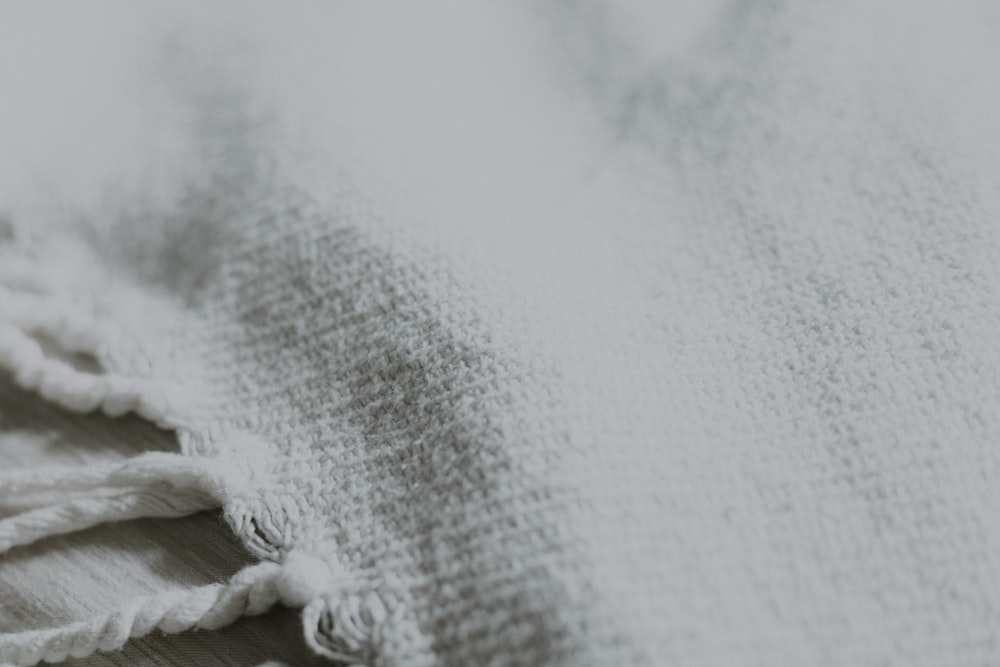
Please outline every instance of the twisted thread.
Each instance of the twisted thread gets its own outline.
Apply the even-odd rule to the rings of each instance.
[[[28,474],[6,473],[0,476],[0,506],[27,508],[19,513],[0,520],[0,554],[15,546],[29,544],[44,537],[77,531],[110,521],[121,521],[145,517],[172,518],[218,507],[252,483],[261,449],[255,442],[244,443],[249,445],[238,463],[209,458],[157,452],[144,454],[120,464],[102,464],[82,468],[56,467],[34,471]]]
[[[324,561],[309,555],[292,553],[282,565],[268,562],[248,566],[235,575],[225,584],[210,584],[190,591],[172,592],[131,602],[118,611],[87,621],[70,624],[59,628],[0,635],[0,660],[21,666],[30,666],[42,661],[58,662],[70,657],[84,657],[98,650],[105,651],[120,649],[131,637],[142,637],[156,628],[168,634],[194,629],[215,630],[231,623],[241,616],[262,614],[279,601],[288,606],[300,607],[327,586],[332,574]]]
[[[0,520],[0,553],[47,536],[72,532],[107,522],[146,517],[177,517],[220,506],[245,489],[266,465],[260,465],[267,446],[254,436],[242,436],[229,444],[241,455],[225,461],[158,452],[145,454],[119,464],[100,464],[83,468],[53,467],[27,472],[0,474],[0,507],[16,507],[22,511]],[[342,578],[344,573],[321,559],[291,551],[281,565],[269,561],[244,568],[224,584],[210,584],[196,589],[137,599],[108,614],[57,628],[0,634],[0,665],[32,666],[42,661],[55,662],[121,648],[130,638],[144,636],[155,629],[174,634],[194,628],[215,630],[243,616],[263,613],[279,601],[291,607],[308,607],[306,626],[315,626],[318,616],[332,621],[325,601],[315,603],[333,577]],[[0,366],[12,372],[16,384],[76,413],[100,410],[113,417],[131,411],[162,426],[171,427],[164,398],[141,381],[112,374],[85,373],[60,358],[49,357],[34,335],[43,335],[67,352],[98,356],[107,334],[95,319],[77,307],[51,299],[49,285],[26,272],[0,268]],[[371,624],[379,620],[381,612],[347,594],[335,627],[326,628],[323,653],[352,663],[369,651]]]
[[[120,649],[131,637],[141,637],[156,629],[168,633],[176,633],[195,628],[209,630],[218,629],[245,615],[257,615],[266,611],[279,601],[289,606],[303,606],[303,591],[321,590],[328,581],[329,571],[324,562],[311,556],[297,555],[288,559],[283,565],[267,562],[246,567],[235,575],[225,584],[210,584],[190,591],[172,592],[157,596],[135,600],[117,611],[88,621],[74,623],[59,628],[0,635],[0,660],[21,666],[30,666],[42,661],[57,662],[70,657],[84,657],[98,650],[105,651]]]
[[[41,538],[74,532],[107,522],[128,520],[147,517],[162,518],[176,518],[219,506],[213,499],[199,492],[166,489],[161,491],[147,490],[106,497],[83,498],[20,513],[0,520],[0,555],[13,547],[30,544]]]
[[[167,420],[168,406],[163,395],[143,381],[114,374],[99,374],[80,371],[64,360],[48,356],[33,334],[43,334],[67,352],[97,356],[109,333],[96,320],[77,306],[43,295],[16,291],[0,286],[0,366],[11,372],[17,385],[26,390],[36,392],[46,399],[68,410],[84,413],[100,410],[113,418],[131,411],[164,427],[171,426]]]
[[[137,380],[116,375],[87,373],[76,369],[61,359],[48,357],[37,341],[16,326],[0,321],[0,365],[11,372],[17,385],[26,390],[37,392],[44,398],[68,410],[85,413],[100,409],[109,416],[116,417],[131,411],[160,425],[168,425],[164,418],[168,411],[164,399]]]
[[[93,317],[73,303],[41,295],[15,291],[4,287],[0,287],[0,311],[7,322],[28,333],[43,333],[67,351],[93,354],[101,346],[105,333],[100,325]]]

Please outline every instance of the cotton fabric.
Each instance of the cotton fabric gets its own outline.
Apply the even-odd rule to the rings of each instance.
[[[84,10],[47,40],[13,39],[24,27],[48,24],[23,6],[6,25],[4,76],[18,93],[0,118],[10,148],[0,170],[9,187],[6,258],[33,261],[61,295],[115,326],[98,359],[104,368],[155,386],[186,455],[240,459],[234,436],[249,431],[269,444],[258,485],[226,502],[225,515],[255,557],[274,560],[293,550],[318,555],[350,573],[350,583],[318,594],[305,613],[304,639],[318,653],[344,649],[346,627],[360,661],[378,665],[663,664],[968,665],[995,662],[996,478],[998,228],[995,10],[987,3],[884,2],[859,3],[550,3],[347,4],[139,11],[122,4]],[[38,63],[26,79],[12,55]]]

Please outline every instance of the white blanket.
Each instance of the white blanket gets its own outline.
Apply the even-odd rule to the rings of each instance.
[[[0,635],[0,659],[22,664],[110,649],[148,631],[214,628],[279,603],[303,610],[304,641],[320,656],[372,665],[976,665],[997,663],[1000,475],[1000,149],[1000,13],[992,3],[885,0],[858,2],[457,2],[266,5],[12,5],[0,20],[0,360],[20,386],[73,411],[133,412],[177,433],[183,455],[143,455],[121,468],[50,469],[0,478],[0,499],[17,512],[0,522],[0,548],[134,516],[177,516],[217,506],[261,565],[183,596],[157,595],[80,626]],[[70,363],[69,352],[92,356],[103,375]]]

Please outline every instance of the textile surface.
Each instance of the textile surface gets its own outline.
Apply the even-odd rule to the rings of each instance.
[[[115,606],[145,594],[200,585],[229,576],[249,560],[247,553],[218,518],[207,512],[179,520],[145,520],[113,524],[57,538],[11,552],[0,561],[0,628],[7,631],[58,624],[113,610]],[[81,465],[133,456],[147,449],[168,450],[177,448],[171,436],[138,419],[114,420],[99,416],[79,417],[38,401],[33,395],[13,389],[6,377],[0,388],[0,458],[6,467],[17,469],[59,463]],[[173,665],[226,666],[256,665],[272,659],[291,665],[329,664],[313,656],[301,642],[301,626],[292,610],[280,609],[213,633],[195,632],[178,635],[153,635],[132,641],[123,651],[98,654],[66,662],[67,667],[161,667]]]
[[[59,383],[11,353],[19,383],[67,407],[123,405],[175,432],[183,455],[204,469],[227,522],[255,558],[284,565],[305,554],[330,570],[282,570],[260,586],[303,612],[304,642],[325,658],[377,665],[983,665],[997,662],[1000,369],[1000,225],[997,9],[981,2],[580,2],[468,3],[166,6],[14,6],[0,29],[0,81],[10,96],[0,109],[3,254],[12,301],[95,322],[75,337],[115,381],[101,386],[64,369]]]

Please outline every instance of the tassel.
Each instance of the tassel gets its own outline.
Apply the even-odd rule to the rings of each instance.
[[[97,321],[76,305],[65,301],[58,301],[53,298],[15,291],[0,287],[0,311],[5,321],[26,333],[42,333],[68,352],[92,354],[96,354],[104,337]]]
[[[86,413],[99,409],[109,416],[116,417],[131,411],[165,428],[173,427],[167,416],[169,409],[163,396],[143,381],[119,375],[89,373],[78,370],[62,359],[48,357],[34,335],[44,335],[67,352],[88,354],[97,357],[107,334],[96,320],[74,305],[45,296],[0,287],[0,366],[10,371],[20,388],[36,392],[46,399],[71,411]]]
[[[44,537],[78,531],[106,522],[148,517],[178,517],[217,507],[247,488],[254,478],[256,467],[267,470],[260,460],[262,449],[258,441],[250,438],[241,440],[243,457],[238,464],[211,458],[159,452],[147,453],[116,465],[100,464],[84,468],[53,467],[24,474],[10,473],[0,476],[0,506],[28,507],[26,511],[0,519],[0,555],[14,546],[29,544]]]
[[[38,342],[20,329],[10,324],[0,322],[0,365],[12,372],[16,384],[23,389],[36,392],[48,400],[73,412],[88,413],[100,408],[105,414],[115,417],[131,411],[163,427],[171,426],[166,418],[168,409],[163,398],[139,381],[121,376],[81,372],[60,359],[47,357]]]
[[[71,656],[78,658],[87,656],[98,650],[107,651],[119,649],[132,637],[141,637],[156,629],[169,633],[177,633],[194,628],[214,630],[229,624],[242,616],[262,614],[279,601],[289,607],[302,607],[318,592],[324,590],[330,581],[331,572],[326,562],[310,555],[291,553],[282,565],[268,562],[248,566],[232,577],[228,583],[206,585],[190,591],[174,592],[133,601],[117,611],[88,621],[73,623],[59,628],[4,634],[0,634],[0,660],[22,667],[29,667],[42,661],[59,662]]]
[[[221,506],[260,483],[254,476],[267,473],[266,445],[253,435],[237,433],[228,442],[226,460],[158,452],[144,454],[119,464],[99,464],[83,468],[59,467],[0,474],[0,507],[19,509],[19,513],[0,519],[0,553],[45,537],[77,531],[107,522],[147,517],[177,517]],[[281,565],[266,561],[243,569],[225,583],[135,600],[115,612],[57,628],[0,634],[0,667],[9,663],[22,667],[121,648],[132,637],[142,637],[155,629],[171,634],[194,628],[215,630],[243,616],[263,613],[279,601],[290,607],[304,607],[325,591],[333,575],[329,564],[315,557],[290,551]],[[10,371],[18,385],[76,413],[100,410],[113,417],[132,411],[164,428],[179,428],[169,419],[170,409],[160,393],[144,381],[117,375],[82,372],[62,359],[47,356],[35,335],[44,336],[67,352],[97,356],[108,335],[100,323],[74,305],[53,299],[53,289],[28,267],[0,266],[0,367]]]
[[[210,498],[195,492],[179,492],[175,490],[154,491],[149,490],[108,497],[84,498],[25,512],[0,520],[0,555],[15,546],[27,545],[41,538],[74,532],[107,522],[127,520],[146,517],[167,518],[181,517],[218,506]]]

